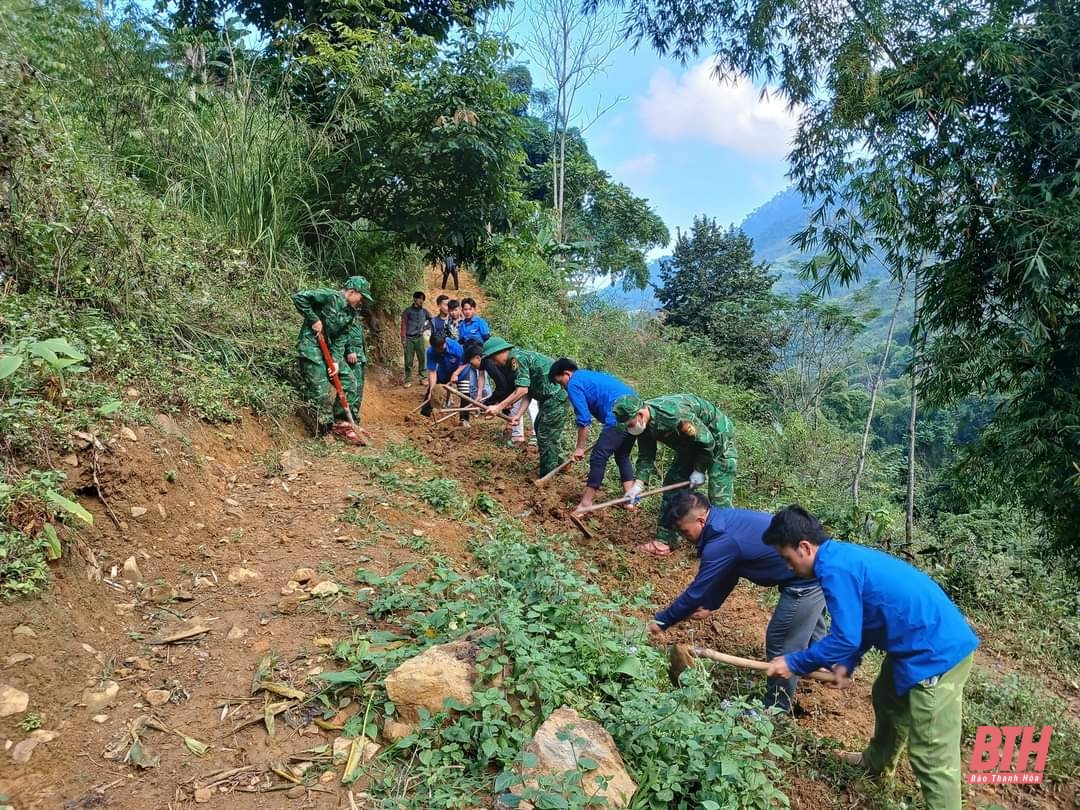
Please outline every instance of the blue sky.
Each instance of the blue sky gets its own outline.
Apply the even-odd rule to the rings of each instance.
[[[758,89],[746,82],[734,86],[721,84],[711,74],[707,57],[685,65],[661,56],[644,44],[635,50],[624,42],[613,56],[607,71],[582,91],[579,108],[588,119],[598,106],[606,106],[618,98],[624,99],[588,129],[585,137],[600,166],[640,196],[647,198],[674,234],[677,227],[688,228],[695,215],[710,215],[723,224],[739,223],[745,216],[787,186],[785,157],[796,118],[776,99],[759,100]],[[543,73],[522,45],[530,37],[532,26],[527,3],[519,3],[509,37],[518,44],[518,58],[530,67],[536,87],[544,86]]]

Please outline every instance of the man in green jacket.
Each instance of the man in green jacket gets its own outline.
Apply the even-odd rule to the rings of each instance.
[[[674,451],[674,458],[663,480],[664,486],[689,480],[694,488],[708,482],[708,499],[714,505],[721,508],[732,506],[737,459],[733,422],[711,403],[691,394],[673,394],[646,400],[630,395],[620,397],[613,405],[613,413],[618,423],[630,434],[637,436],[638,453],[633,491],[640,492],[647,486],[655,470],[657,442],[662,442]],[[665,493],[661,506],[661,518],[654,541],[637,546],[637,551],[665,558],[680,542],[680,537],[674,529],[663,526],[663,517],[678,491]]]
[[[297,341],[298,362],[305,396],[311,410],[312,426],[317,434],[328,429],[341,438],[354,444],[365,444],[363,437],[353,430],[331,384],[328,371],[316,337],[321,333],[326,340],[337,372],[351,407],[353,419],[359,425],[366,364],[367,360],[362,329],[357,317],[363,300],[373,301],[368,280],[358,275],[346,280],[342,290],[318,289],[298,292],[293,298],[294,307],[305,317]]]
[[[487,408],[485,412],[493,417],[526,398],[536,401],[539,410],[533,425],[538,447],[541,477],[558,466],[564,457],[563,437],[568,415],[568,401],[565,389],[548,379],[548,372],[554,362],[553,358],[536,352],[515,347],[502,339],[492,335],[483,343],[483,358],[491,358],[496,365],[509,371],[515,386],[514,391],[501,401]],[[526,400],[511,424],[515,424],[529,407]]]

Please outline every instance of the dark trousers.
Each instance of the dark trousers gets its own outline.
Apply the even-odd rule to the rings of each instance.
[[[634,481],[634,471],[630,456],[636,437],[612,427],[604,427],[590,454],[587,486],[598,490],[602,485],[608,459],[614,454],[619,471],[621,482]]]
[[[459,291],[459,283],[458,270],[456,266],[448,268],[444,267],[441,288],[446,290],[449,278],[452,274],[454,282],[454,289]]]
[[[765,646],[767,660],[789,653],[806,649],[810,643],[822,639],[826,634],[824,619],[825,600],[820,584],[809,584],[782,586],[780,590],[780,598],[767,627]],[[798,677],[788,679],[770,678],[767,682],[764,704],[765,708],[774,707],[786,713],[792,710]]]

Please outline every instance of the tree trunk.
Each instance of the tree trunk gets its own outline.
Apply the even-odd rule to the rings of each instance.
[[[918,401],[917,390],[919,374],[919,348],[913,340],[912,345],[911,387],[908,447],[908,470],[905,533],[906,543],[910,547],[913,540],[914,514],[915,466],[917,414]],[[913,271],[913,314],[915,323],[917,326],[919,313],[919,264]]]
[[[899,309],[905,293],[906,278],[901,283],[890,321],[882,356],[877,372],[872,384],[867,418],[865,424],[860,450],[857,461],[857,466],[852,485],[853,504],[858,507],[861,478],[865,468],[869,438],[876,406],[876,401],[885,370],[886,370]]]
[[[99,21],[104,21],[105,17],[105,11],[104,0],[96,0],[96,8],[97,14]]]

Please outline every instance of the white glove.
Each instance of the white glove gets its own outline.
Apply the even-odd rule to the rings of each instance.
[[[691,473],[689,479],[690,485],[692,489],[700,486],[705,483],[706,478],[704,473],[697,471]]]
[[[644,485],[640,482],[635,482],[630,489],[626,492],[626,496],[628,497],[630,505],[637,505],[641,499],[641,494],[644,490]]]

